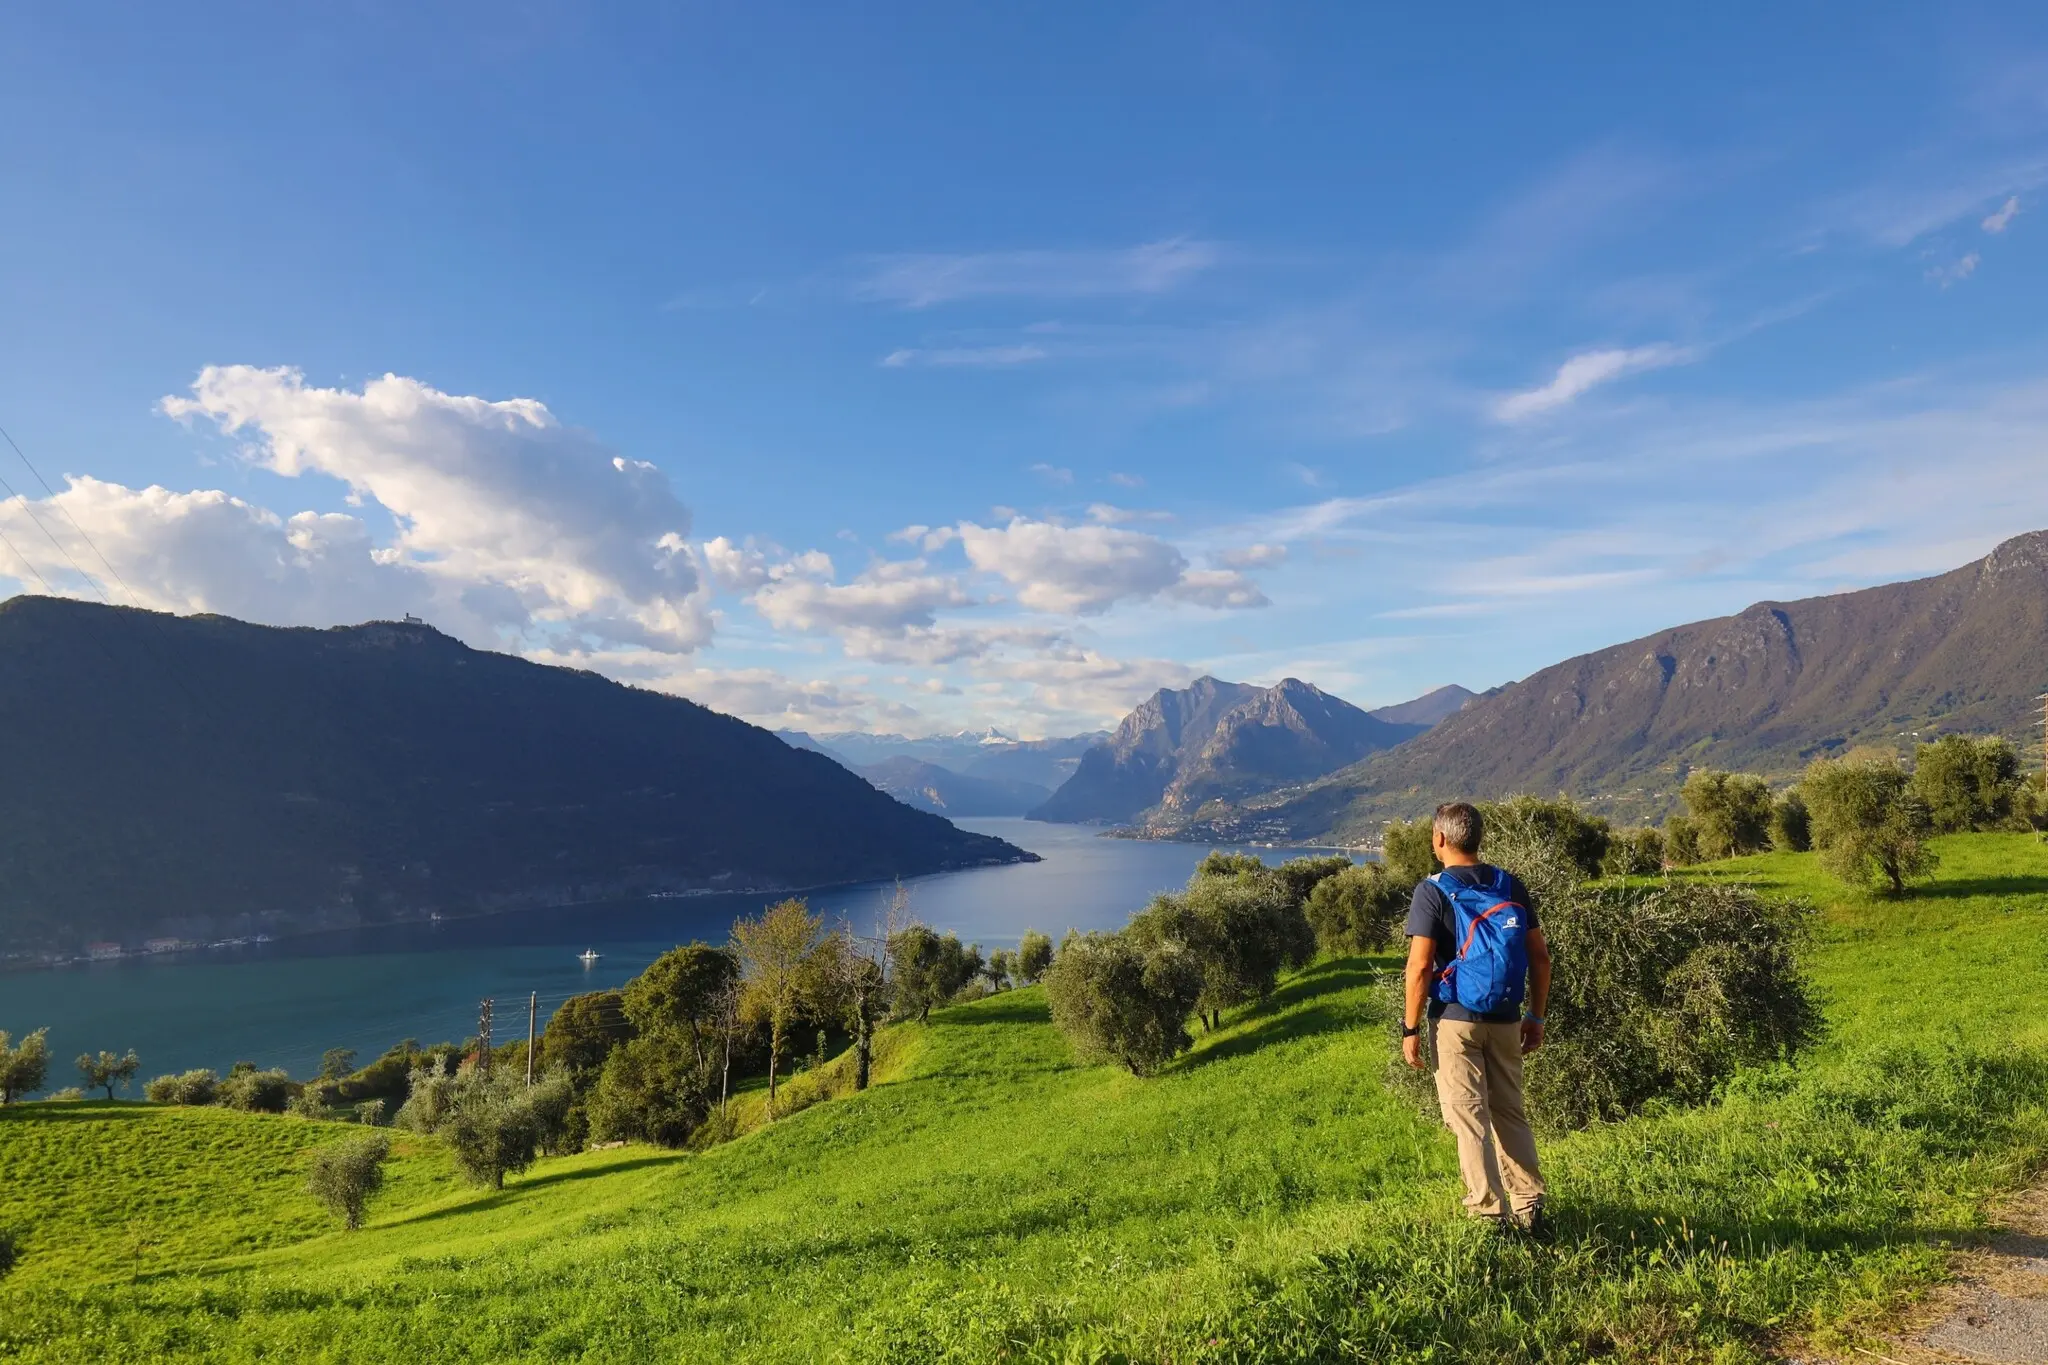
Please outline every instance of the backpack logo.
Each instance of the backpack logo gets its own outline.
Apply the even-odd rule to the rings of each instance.
[[[1493,868],[1491,877],[1485,885],[1473,885],[1441,872],[1429,879],[1451,903],[1455,936],[1460,946],[1454,959],[1441,970],[1434,988],[1435,999],[1447,1004],[1454,1003],[1480,1015],[1520,1006],[1525,996],[1528,961],[1524,907],[1509,899],[1508,874]]]

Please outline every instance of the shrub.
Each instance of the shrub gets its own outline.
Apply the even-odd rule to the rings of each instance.
[[[380,1189],[383,1181],[382,1164],[391,1150],[389,1135],[379,1133],[346,1139],[314,1151],[307,1184],[308,1191],[338,1217],[349,1231],[359,1229],[368,1200]]]
[[[284,1113],[294,1097],[294,1083],[286,1072],[280,1069],[259,1070],[240,1065],[219,1085],[214,1102],[230,1108],[250,1112]]]
[[[323,1052],[317,1079],[324,1081],[338,1081],[348,1076],[355,1068],[356,1051],[346,1048],[332,1048]]]
[[[1606,819],[1588,815],[1565,796],[1551,801],[1520,794],[1504,801],[1480,803],[1484,834],[1480,857],[1499,866],[1504,848],[1545,848],[1547,858],[1569,860],[1579,881],[1599,876],[1611,835]]]
[[[372,1126],[380,1125],[383,1121],[386,1108],[386,1101],[380,1098],[356,1102],[351,1111],[355,1121],[360,1124]]]
[[[1035,930],[1027,929],[1020,940],[1016,958],[1016,973],[1022,980],[1034,984],[1041,980],[1054,958],[1053,946],[1049,937]]]
[[[319,1081],[312,1081],[304,1084],[288,1103],[286,1111],[294,1116],[310,1120],[324,1120],[330,1117],[330,1105],[331,1093],[328,1086]]]
[[[1701,852],[1696,826],[1688,816],[1675,814],[1667,818],[1663,831],[1666,865],[1674,867],[1689,866],[1701,862]]]
[[[198,1068],[182,1073],[160,1076],[146,1083],[144,1089],[145,1098],[152,1103],[194,1106],[210,1105],[215,1102],[220,1082],[217,1073],[210,1069]]]
[[[1126,931],[1141,952],[1149,954],[1171,942],[1191,953],[1200,966],[1204,981],[1195,1008],[1209,1028],[1217,1026],[1222,1010],[1271,994],[1283,967],[1303,965],[1314,957],[1316,943],[1308,923],[1286,880],[1254,859],[1242,859],[1236,873],[1196,872],[1180,896],[1162,895],[1130,921]]]
[[[698,1063],[680,1035],[668,1034],[641,1036],[617,1048],[609,1055],[586,1104],[591,1138],[598,1141],[636,1140],[673,1148],[685,1146],[715,1102],[710,1089],[714,1078],[710,1065]]]
[[[1413,886],[1441,869],[1432,850],[1432,822],[1428,817],[1408,822],[1392,821],[1385,826],[1382,837],[1382,864],[1395,881]]]
[[[1787,793],[1774,804],[1771,819],[1771,843],[1773,848],[1782,852],[1807,852],[1811,847],[1811,828],[1810,813],[1802,795],[1795,790]]]
[[[1647,827],[1618,832],[1611,837],[1601,870],[1602,876],[1619,877],[1652,875],[1662,870],[1665,856],[1665,840],[1661,831]]]
[[[1391,876],[1383,864],[1361,864],[1348,867],[1316,883],[1304,911],[1320,950],[1336,955],[1351,955],[1381,951],[1391,943],[1405,918],[1413,887]]]
[[[473,1184],[502,1188],[504,1174],[527,1170],[546,1137],[545,1114],[533,1102],[532,1088],[508,1068],[489,1073],[469,1068],[452,1075],[425,1066],[413,1072],[412,1093],[395,1118],[400,1125],[440,1138],[451,1150],[459,1172]]]
[[[1272,870],[1286,886],[1289,894],[1296,904],[1305,906],[1316,888],[1326,880],[1343,872],[1355,865],[1349,856],[1339,854],[1290,859]]]
[[[19,1235],[9,1228],[0,1227],[0,1279],[4,1279],[18,1265],[20,1258]]]
[[[1548,1009],[1548,1038],[1527,1072],[1532,1106],[1548,1122],[1572,1126],[1625,1116],[1656,1096],[1699,1103],[1741,1066],[1787,1059],[1819,1037],[1819,1007],[1796,959],[1810,923],[1810,911],[1796,904],[1767,901],[1746,887],[1676,882],[1648,887],[1593,887],[1559,896],[1543,908],[1543,928],[1558,965]]]
[[[9,1104],[42,1088],[46,1080],[49,1058],[46,1027],[25,1035],[18,1043],[13,1043],[8,1032],[0,1031],[0,1104]]]
[[[1679,794],[1687,807],[1695,833],[1699,857],[1705,860],[1716,860],[1758,852],[1768,846],[1770,840],[1772,800],[1768,784],[1759,776],[1702,769],[1690,773]]]
[[[1851,884],[1864,885],[1881,875],[1892,894],[1902,894],[1907,881],[1930,874],[1939,861],[1925,843],[1934,826],[1927,804],[1911,789],[1908,777],[1895,760],[1885,758],[1851,759],[1818,759],[1807,769],[1800,786],[1811,813],[1813,841],[1824,867]]]
[[[1202,991],[1202,966],[1181,942],[1164,940],[1145,950],[1123,933],[1068,934],[1044,979],[1051,1016],[1084,1061],[1115,1061],[1139,1076],[1150,1074],[1192,1043],[1185,1026]]]
[[[79,1101],[87,1098],[84,1090],[78,1087],[67,1087],[49,1092],[44,1096],[46,1101]]]
[[[2000,737],[1972,738],[1960,735],[1944,735],[1934,742],[1918,746],[1910,786],[1912,794],[1926,805],[1934,833],[1950,833],[1996,828],[2012,822],[2015,797],[2021,781],[2018,755],[2012,744]]]

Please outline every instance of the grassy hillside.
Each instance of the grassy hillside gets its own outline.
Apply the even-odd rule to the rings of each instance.
[[[329,1232],[297,1188],[304,1149],[343,1131],[290,1118],[52,1103],[0,1111],[0,1224],[22,1231],[23,1264],[0,1288],[0,1360],[843,1360],[1757,1359],[1780,1334],[1850,1334],[1942,1271],[1945,1245],[1979,1232],[1987,1199],[2032,1177],[2048,1148],[2048,847],[2019,836],[1944,840],[1944,873],[1930,893],[1900,906],[1837,894],[1803,857],[1768,856],[1706,870],[1833,903],[1816,962],[1837,1031],[1824,1052],[1794,1070],[1746,1077],[1713,1109],[1657,1114],[1547,1144],[1562,1236],[1553,1248],[1491,1243],[1455,1218],[1454,1158],[1447,1136],[1386,1083],[1389,1042],[1374,960],[1329,961],[1293,979],[1153,1081],[1073,1064],[1036,991],[1009,992],[889,1033],[880,1086],[818,1104],[701,1157],[630,1148],[546,1161],[498,1195],[459,1188],[431,1144],[401,1143],[390,1188],[361,1234]],[[152,1229],[138,1262],[131,1227]]]

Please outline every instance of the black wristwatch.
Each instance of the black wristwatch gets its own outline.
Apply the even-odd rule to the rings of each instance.
[[[1420,1026],[1411,1026],[1404,1024],[1402,1028],[1402,1038],[1418,1037],[1422,1031]]]

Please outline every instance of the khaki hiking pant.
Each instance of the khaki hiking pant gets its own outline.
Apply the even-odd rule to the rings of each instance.
[[[1519,1025],[1515,1023],[1475,1023],[1440,1020],[1432,1025],[1432,1044],[1436,1060],[1435,1081],[1443,1117],[1456,1139],[1467,1210],[1477,1216],[1528,1220],[1544,1196],[1535,1143],[1524,1109]]]

